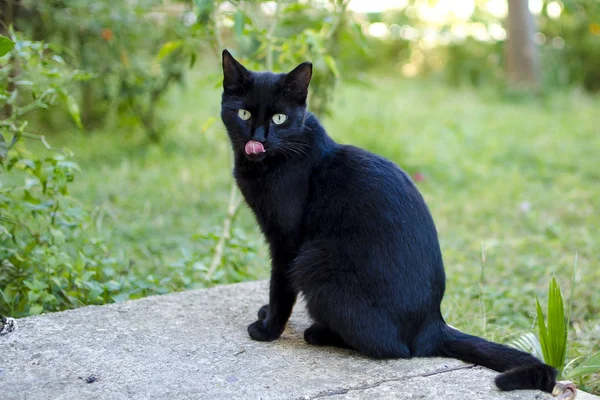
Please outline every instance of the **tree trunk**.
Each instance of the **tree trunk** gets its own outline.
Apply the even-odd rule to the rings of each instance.
[[[20,0],[0,0],[0,34],[8,37],[9,31],[9,27],[13,27],[16,31],[20,31],[24,28],[23,23],[33,16],[34,13],[23,7]],[[31,24],[30,26],[35,26],[35,24]]]
[[[8,35],[8,28],[13,25],[14,21],[14,4],[13,0],[0,0],[0,21],[2,22],[0,25],[0,33],[4,35]]]
[[[530,88],[537,88],[540,82],[539,61],[538,51],[534,42],[533,38],[535,31],[535,23],[532,15],[528,7],[528,0],[508,0],[509,7],[508,20],[508,29],[509,37],[507,43],[507,73],[509,81],[512,85],[526,86]]]

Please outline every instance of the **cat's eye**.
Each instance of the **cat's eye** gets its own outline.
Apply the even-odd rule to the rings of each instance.
[[[279,125],[284,123],[287,119],[287,116],[284,114],[275,114],[274,116],[273,114],[272,120],[275,124]]]
[[[239,109],[238,111],[238,115],[240,119],[245,120],[249,120],[251,116],[251,113],[248,111],[244,109]]]

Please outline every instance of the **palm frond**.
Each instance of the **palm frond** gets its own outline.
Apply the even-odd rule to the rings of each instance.
[[[578,377],[584,376],[584,375],[600,373],[600,351],[587,359],[580,364],[576,367],[569,371],[565,375],[568,379],[572,379]]]
[[[508,345],[515,348],[533,355],[537,358],[543,361],[544,357],[540,343],[537,337],[533,333],[529,332],[524,334],[508,343]]]
[[[563,300],[560,287],[554,276],[549,284],[548,305],[547,309],[548,313],[547,324],[545,321],[539,300],[536,298],[537,319],[540,343],[545,362],[554,367],[561,373],[564,367],[566,354],[567,338],[567,330]]]

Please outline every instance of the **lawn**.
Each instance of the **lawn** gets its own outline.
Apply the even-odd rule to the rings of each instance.
[[[555,274],[567,299],[576,252],[578,261],[574,293],[570,356],[584,355],[600,349],[600,264],[600,100],[574,92],[552,94],[539,99],[501,96],[486,90],[458,89],[427,83],[388,78],[361,85],[340,83],[333,114],[322,122],[338,142],[354,144],[387,157],[418,178],[417,183],[429,206],[438,227],[448,280],[443,312],[447,321],[465,331],[502,342],[533,327],[536,295],[544,302],[551,275]],[[175,88],[169,95],[163,111],[172,124],[160,145],[148,145],[140,132],[94,132],[87,134],[66,134],[50,139],[54,146],[65,146],[74,151],[82,170],[71,192],[93,211],[95,224],[107,238],[115,257],[127,259],[131,268],[153,279],[167,279],[174,275],[183,277],[176,287],[196,287],[208,284],[201,277],[225,215],[231,180],[231,153],[219,116],[220,93],[212,80],[198,79],[190,81],[185,90]],[[268,277],[268,260],[265,247],[249,210],[243,206],[235,222],[234,248],[226,253],[225,268],[209,280],[215,282]],[[191,268],[192,275],[180,271]]]

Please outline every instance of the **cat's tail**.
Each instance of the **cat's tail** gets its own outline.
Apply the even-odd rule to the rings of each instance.
[[[496,385],[500,390],[507,391],[521,389],[536,389],[551,393],[556,383],[556,370],[530,354],[507,346],[491,342],[484,339],[461,332],[444,324],[442,328],[442,342],[440,350],[442,356],[454,358],[467,362],[483,366],[502,373],[495,378]]]

